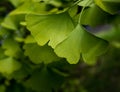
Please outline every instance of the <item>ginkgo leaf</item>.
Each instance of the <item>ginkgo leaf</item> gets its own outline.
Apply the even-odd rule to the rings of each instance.
[[[80,54],[82,54],[83,59],[86,63],[91,64],[93,64],[97,56],[101,55],[104,51],[105,53],[106,48],[108,45],[109,44],[105,41],[101,39],[96,37],[84,30],[83,29],[79,24],[74,30],[69,36],[69,37],[58,45],[57,46],[55,49],[55,52],[58,56],[66,58],[69,63],[72,64],[76,64],[80,59]]]
[[[102,25],[108,22],[109,19],[112,19],[109,15],[109,14],[105,12],[97,6],[96,5],[92,5],[90,8],[86,8],[83,12],[81,16],[81,24],[85,25],[89,25],[90,26],[95,27],[99,25]],[[94,18],[93,16],[94,13]],[[110,17],[111,18],[109,18],[109,17]]]
[[[119,12],[120,10],[120,0],[94,0],[97,5],[105,11],[111,14],[114,14]]]
[[[3,59],[0,60],[0,72],[4,74],[10,74],[17,70],[19,70],[21,66],[21,64],[17,61],[10,57]]]
[[[49,41],[49,43],[48,44],[54,48],[56,47],[56,45],[63,41],[63,40],[67,38],[68,34],[73,30],[74,26],[72,21],[71,18],[67,12],[63,12],[65,13],[56,14],[44,15],[31,15],[31,14],[26,17],[27,27],[29,31],[30,31],[32,35],[35,39],[39,45],[43,46],[44,45]]]
[[[20,23],[20,22],[24,20],[24,15],[22,15],[12,16],[8,14],[4,20],[1,24],[1,26],[2,26],[8,29],[14,30],[18,30]]]
[[[13,57],[19,57],[19,56],[21,53],[21,49],[18,43],[18,41],[17,43],[14,39],[8,38],[4,40],[2,46],[2,47],[5,51],[4,52],[5,55]]]
[[[33,36],[29,35],[24,39],[24,42],[28,44],[29,43],[36,43],[35,38],[34,40]]]
[[[42,46],[40,46],[35,43],[30,43],[32,44],[26,44],[24,47],[25,51],[25,55],[27,55],[33,63],[38,64],[39,64],[43,62],[46,64],[50,63],[54,61],[57,61],[61,58],[57,57],[57,56],[54,52],[52,48],[51,47],[46,45]]]
[[[87,7],[92,5],[93,4],[93,0],[84,0],[78,3],[79,6],[87,6]]]
[[[26,0],[9,0],[15,7],[19,6],[19,5],[25,1]]]
[[[36,70],[28,80],[24,83],[25,85],[26,86],[34,90],[34,91],[41,92],[52,92],[53,89],[55,89],[59,88],[62,83],[64,79],[64,77],[54,72],[49,69],[46,68],[48,67],[45,67],[41,70]]]
[[[30,14],[28,13],[37,14],[49,14],[48,10],[47,12],[46,9],[46,4],[38,2],[36,2],[32,0],[26,0],[23,4],[11,12],[10,15],[14,15],[25,14]]]

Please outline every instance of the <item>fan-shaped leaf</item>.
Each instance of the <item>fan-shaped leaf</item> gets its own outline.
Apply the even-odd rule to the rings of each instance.
[[[49,40],[49,43],[48,44],[54,48],[55,48],[55,46],[61,42],[65,39],[66,39],[69,33],[73,30],[74,26],[72,21],[68,13],[66,12],[58,14],[44,15],[28,15],[26,18],[27,23],[27,27],[30,31],[33,36],[39,45],[45,45]]]
[[[82,56],[85,62],[88,62],[86,63],[90,64],[94,63],[96,57],[100,55],[105,51],[107,46],[108,46],[108,43],[105,41],[101,39],[96,37],[84,30],[83,29],[82,27],[78,25],[74,30],[69,36],[68,38],[58,45],[57,46],[55,49],[56,54],[61,57],[65,57],[68,61],[68,62],[72,64],[76,64],[79,60],[80,58],[80,54],[82,54]]]

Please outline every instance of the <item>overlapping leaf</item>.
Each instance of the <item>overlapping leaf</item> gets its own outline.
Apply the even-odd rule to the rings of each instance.
[[[68,62],[72,64],[76,64],[80,59],[80,54],[82,54],[82,56],[85,62],[89,64],[93,64],[97,56],[101,55],[106,49],[106,48],[108,45],[109,44],[105,41],[101,39],[96,37],[84,30],[83,29],[79,24],[69,36],[68,38],[58,45],[57,46],[55,49],[55,51],[58,56],[66,58]]]
[[[40,46],[35,43],[30,43],[32,44],[26,44],[24,47],[25,51],[25,55],[26,55],[30,58],[33,63],[38,64],[44,62],[46,64],[50,63],[54,61],[57,61],[61,58],[57,57],[57,56],[54,52],[52,48],[51,47],[46,45],[44,46]]]
[[[10,57],[3,59],[0,60],[0,72],[4,74],[10,74],[19,69],[20,69],[21,65],[19,62]]]
[[[109,19],[112,17],[109,18],[109,14],[105,12],[97,6],[96,5],[92,5],[91,7],[84,10],[81,16],[81,24],[92,26],[93,27],[97,27],[95,26],[106,24],[108,22],[108,18]],[[93,16],[94,14],[94,18]]]
[[[120,10],[120,0],[94,0],[97,5],[105,11],[111,14],[114,14],[119,12]]]
[[[20,22],[23,21],[24,21],[24,15],[19,15],[15,16],[7,15],[3,22],[1,24],[2,26],[8,29],[14,30],[18,30],[20,25]]]
[[[65,13],[56,14],[46,15],[31,15],[31,14],[26,17],[27,27],[35,39],[39,45],[45,45],[49,40],[49,43],[48,44],[54,48],[56,47],[56,45],[63,41],[63,40],[67,38],[68,34],[73,30],[74,26],[72,21],[71,18],[67,12],[63,12]]]

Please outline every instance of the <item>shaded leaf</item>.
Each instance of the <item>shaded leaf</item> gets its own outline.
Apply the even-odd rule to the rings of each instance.
[[[120,0],[94,0],[95,2],[100,8],[109,13],[112,14],[118,13],[120,10]]]
[[[0,59],[2,59],[6,57],[5,55],[4,53],[3,55],[4,51],[0,46]]]
[[[56,73],[50,70],[49,71],[46,67],[41,70],[37,70],[32,74],[31,78],[26,81],[25,84],[26,86],[31,88],[36,91],[41,92],[52,92],[53,89],[55,89],[59,88],[62,83],[64,79],[64,77],[60,75],[59,75]]]
[[[46,64],[50,63],[54,61],[57,61],[61,58],[57,57],[57,56],[54,52],[52,48],[51,47],[46,45],[44,46],[40,46],[35,43],[30,43],[32,44],[28,44],[24,45],[25,53],[25,55],[27,55],[33,63],[38,64],[44,62]]]
[[[8,38],[4,40],[2,46],[2,47],[5,51],[4,52],[5,55],[13,57],[19,57],[19,56],[21,53],[21,49],[18,43],[18,41],[17,43],[14,39]]]
[[[92,6],[91,7],[84,10],[81,16],[81,24],[86,25],[88,25],[94,27],[99,26],[97,25],[102,25],[108,22],[108,20],[112,19],[109,15],[109,14],[103,11],[102,12],[102,8],[101,10],[98,6],[94,5]],[[94,18],[93,16],[94,14]],[[110,17],[110,18],[109,19],[109,17]]]

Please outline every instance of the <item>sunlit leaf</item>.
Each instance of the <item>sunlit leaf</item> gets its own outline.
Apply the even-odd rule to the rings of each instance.
[[[55,48],[55,46],[61,42],[65,39],[66,39],[69,33],[73,30],[74,26],[72,21],[69,15],[67,15],[69,14],[65,12],[65,13],[56,14],[46,15],[28,15],[26,18],[27,23],[27,27],[35,39],[39,45],[45,45],[49,40],[49,43],[48,44],[54,48]]]
[[[10,15],[14,15],[25,14],[30,14],[28,13],[37,14],[43,14],[41,15],[45,14],[49,14],[49,13],[46,9],[46,4],[44,3],[36,2],[34,1],[33,3],[33,0],[26,0],[23,4],[11,12]]]
[[[35,39],[32,37],[34,36],[28,35],[24,40],[25,43],[36,43]]]
[[[78,5],[81,6],[87,6],[87,7],[92,5],[93,4],[93,0],[83,0],[79,2]]]
[[[19,69],[20,69],[21,65],[19,62],[10,57],[3,59],[0,60],[0,72],[4,74],[10,74]]]
[[[72,64],[76,64],[80,59],[80,54],[82,54],[83,59],[86,63],[91,64],[95,63],[95,61],[96,57],[100,55],[104,52],[105,52],[106,48],[108,45],[109,44],[105,41],[101,39],[94,36],[86,31],[80,26],[78,25],[74,30],[69,36],[68,38],[58,45],[57,46],[55,49],[55,51],[58,56],[66,58],[69,63]]]
[[[24,47],[25,51],[25,55],[26,55],[30,58],[33,63],[38,64],[44,62],[46,64],[50,63],[54,61],[57,61],[61,58],[57,57],[57,56],[54,52],[52,48],[51,47],[46,45],[44,46],[40,46],[35,43],[30,43],[32,44],[26,44]]]

